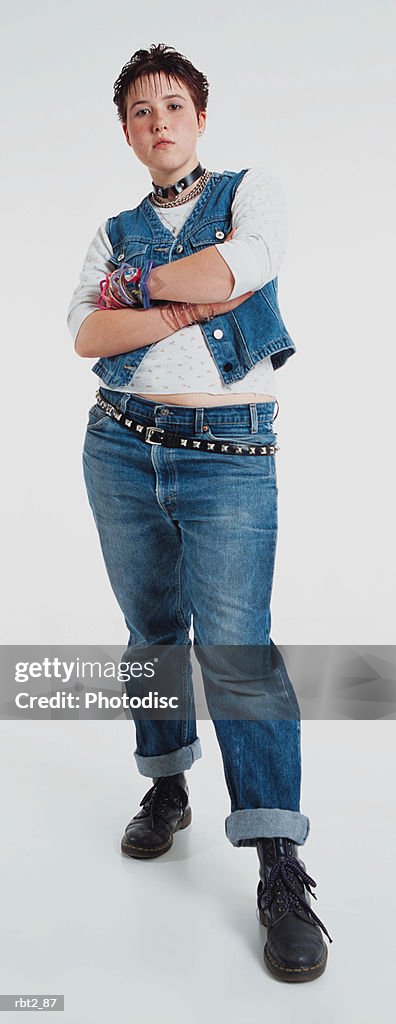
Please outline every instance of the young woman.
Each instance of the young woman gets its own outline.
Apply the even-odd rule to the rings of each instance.
[[[122,837],[122,851],[133,858],[157,857],[170,848],[175,831],[191,824],[191,810],[185,772],[202,755],[196,725],[190,654],[191,623],[208,706],[220,746],[231,806],[225,825],[227,837],[234,846],[256,845],[259,857],[258,912],[268,931],[264,955],[270,972],[287,981],[308,981],[323,973],[327,961],[326,930],[311,908],[310,885],[314,885],[297,853],[309,834],[310,821],[300,810],[301,761],[299,705],[280,653],[270,637],[270,606],[277,535],[276,433],[272,430],[276,403],[274,373],[296,350],[278,308],[277,275],[284,254],[287,228],[283,197],[276,177],[263,167],[213,173],[201,167],[195,146],[206,128],[207,78],[173,48],[161,44],[137,51],[122,70],[114,88],[114,100],[128,146],[148,170],[153,188],[136,207],[112,216],[100,226],[90,246],[69,308],[68,321],[78,355],[97,359],[92,369],[102,382],[90,411],[83,452],[84,477],[109,579],[129,631],[127,661],[152,644],[158,652],[156,683],[171,680],[179,711],[172,717],[135,717],[137,770],[154,781]],[[127,693],[137,693],[132,681]]]

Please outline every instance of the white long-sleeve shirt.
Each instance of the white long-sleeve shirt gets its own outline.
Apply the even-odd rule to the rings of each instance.
[[[232,240],[215,245],[233,274],[234,286],[229,299],[238,297],[250,290],[258,290],[278,274],[286,248],[288,232],[287,213],[283,192],[278,178],[264,167],[248,169],[236,190],[231,209],[232,227],[236,229]],[[227,385],[223,383],[199,325],[195,324],[179,330],[149,347],[134,376],[131,384],[114,390],[132,393],[174,393],[203,392],[211,394],[223,394],[238,392],[268,393],[274,395],[274,371],[270,356],[263,359],[245,375],[244,379]],[[108,261],[113,252],[104,221],[98,229],[88,248],[79,279],[68,308],[67,322],[74,341],[83,322],[97,307],[100,291],[100,282],[115,266]],[[162,209],[159,205],[154,208],[162,222],[176,237],[200,197],[196,197],[178,207]]]

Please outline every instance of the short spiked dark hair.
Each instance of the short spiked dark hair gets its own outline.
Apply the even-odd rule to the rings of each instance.
[[[151,45],[149,50],[141,49],[135,52],[128,62],[122,69],[119,76],[114,84],[114,92],[113,101],[117,108],[119,120],[125,125],[127,118],[127,99],[130,86],[139,78],[163,72],[177,81],[183,82],[188,89],[195,107],[197,114],[201,111],[206,111],[209,91],[209,84],[205,75],[196,69],[190,61],[172,47],[160,43]]]

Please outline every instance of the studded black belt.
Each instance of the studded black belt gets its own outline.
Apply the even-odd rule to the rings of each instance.
[[[97,404],[111,417],[134,433],[143,441],[150,444],[157,444],[167,447],[192,449],[223,454],[254,456],[272,455],[280,449],[278,445],[256,445],[217,441],[196,440],[192,438],[181,437],[156,426],[142,424],[124,414],[119,407],[104,399],[98,390],[96,394]]]

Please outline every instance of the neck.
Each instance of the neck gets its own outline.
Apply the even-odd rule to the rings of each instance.
[[[158,172],[156,169],[150,170],[152,182],[159,187],[168,188],[185,178],[199,165],[199,161],[196,156],[176,169],[168,169],[163,172]],[[182,190],[185,195],[195,187],[197,178]]]

